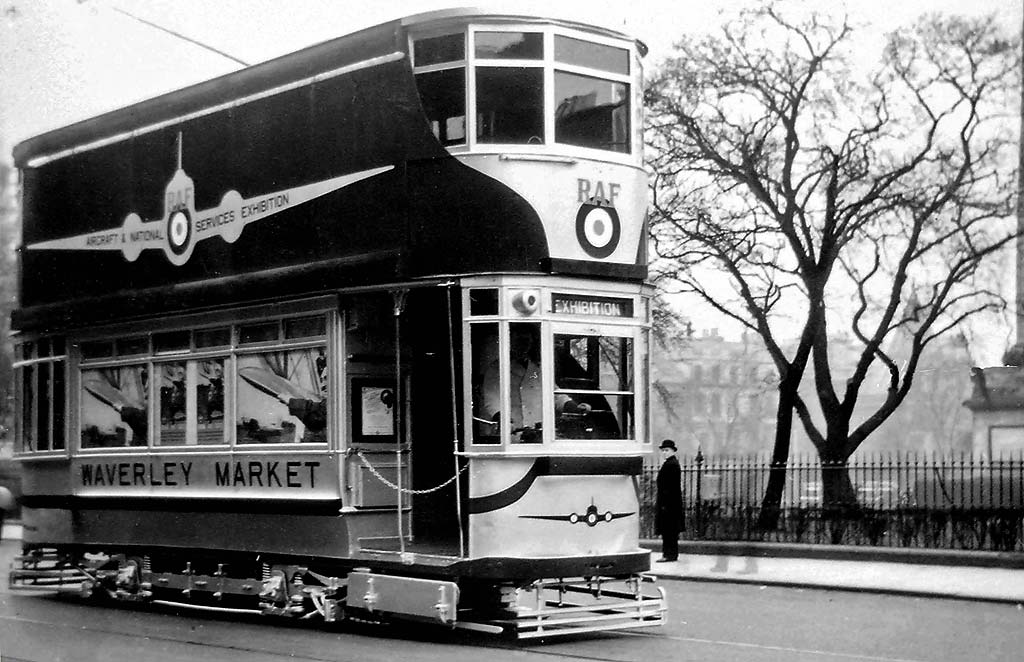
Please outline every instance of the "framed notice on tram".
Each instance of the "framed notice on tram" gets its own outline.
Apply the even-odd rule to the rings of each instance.
[[[355,378],[352,383],[353,440],[358,443],[386,443],[395,441],[395,409],[397,402],[393,380],[374,378]]]

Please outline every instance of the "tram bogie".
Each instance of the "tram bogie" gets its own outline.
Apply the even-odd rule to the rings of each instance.
[[[21,306],[12,319],[17,332],[17,435],[24,482],[25,552],[9,575],[13,587],[70,590],[107,599],[327,621],[409,619],[527,638],[660,624],[667,609],[663,594],[646,579],[650,554],[640,547],[637,478],[649,453],[650,299],[646,265],[640,98],[642,45],[617,31],[564,20],[459,10],[403,19],[33,139],[15,148],[25,190]]]

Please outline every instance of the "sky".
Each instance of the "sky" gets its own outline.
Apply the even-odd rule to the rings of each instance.
[[[482,3],[429,0],[185,0],[0,0],[0,158],[9,161],[12,147],[26,138],[94,115],[238,69],[239,63],[142,23],[148,21],[222,51],[248,63],[256,63],[393,18],[448,6]],[[650,46],[649,67],[669,54],[672,43],[685,32],[698,33],[719,23],[723,14],[735,11],[752,0],[563,0],[551,1],[517,0],[513,2],[486,2],[485,7],[557,9],[573,17],[616,26],[641,38]],[[862,25],[861,34],[866,38],[910,21],[924,11],[995,11],[1014,27],[1021,24],[1021,0],[905,0],[896,3],[891,0],[819,0],[815,6],[849,14]]]
[[[513,2],[432,0],[95,0],[0,0],[0,161],[10,162],[13,145],[40,133],[242,68],[237,61],[191,43],[189,38],[252,64],[395,18],[446,7],[474,4],[488,8],[550,10],[581,20],[615,27],[642,39],[651,48],[645,64],[650,70],[671,53],[671,45],[681,36],[709,31],[752,0],[519,0]],[[976,14],[994,12],[1010,29],[1021,30],[1023,0],[808,0],[802,5],[823,11],[849,14],[868,59],[876,56],[881,36],[929,11]],[[985,334],[997,339],[978,363],[991,365],[1003,351],[1008,332],[1004,328]],[[146,24],[149,22],[181,35],[177,37]]]

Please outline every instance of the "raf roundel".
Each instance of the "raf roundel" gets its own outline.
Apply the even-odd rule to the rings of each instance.
[[[612,254],[617,247],[621,232],[620,220],[614,207],[597,204],[597,200],[593,199],[580,206],[576,220],[576,235],[581,246],[588,255],[597,258],[605,258]]]
[[[191,240],[192,234],[192,223],[188,211],[184,209],[180,209],[172,212],[168,220],[167,233],[169,246],[176,255],[182,255],[187,250]]]

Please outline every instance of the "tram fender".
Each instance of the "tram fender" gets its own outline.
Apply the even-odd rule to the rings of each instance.
[[[454,582],[387,575],[364,572],[353,572],[348,575],[347,606],[354,608],[361,608],[371,612],[378,612],[436,620],[442,623],[453,623],[456,619],[459,596],[458,586]]]

